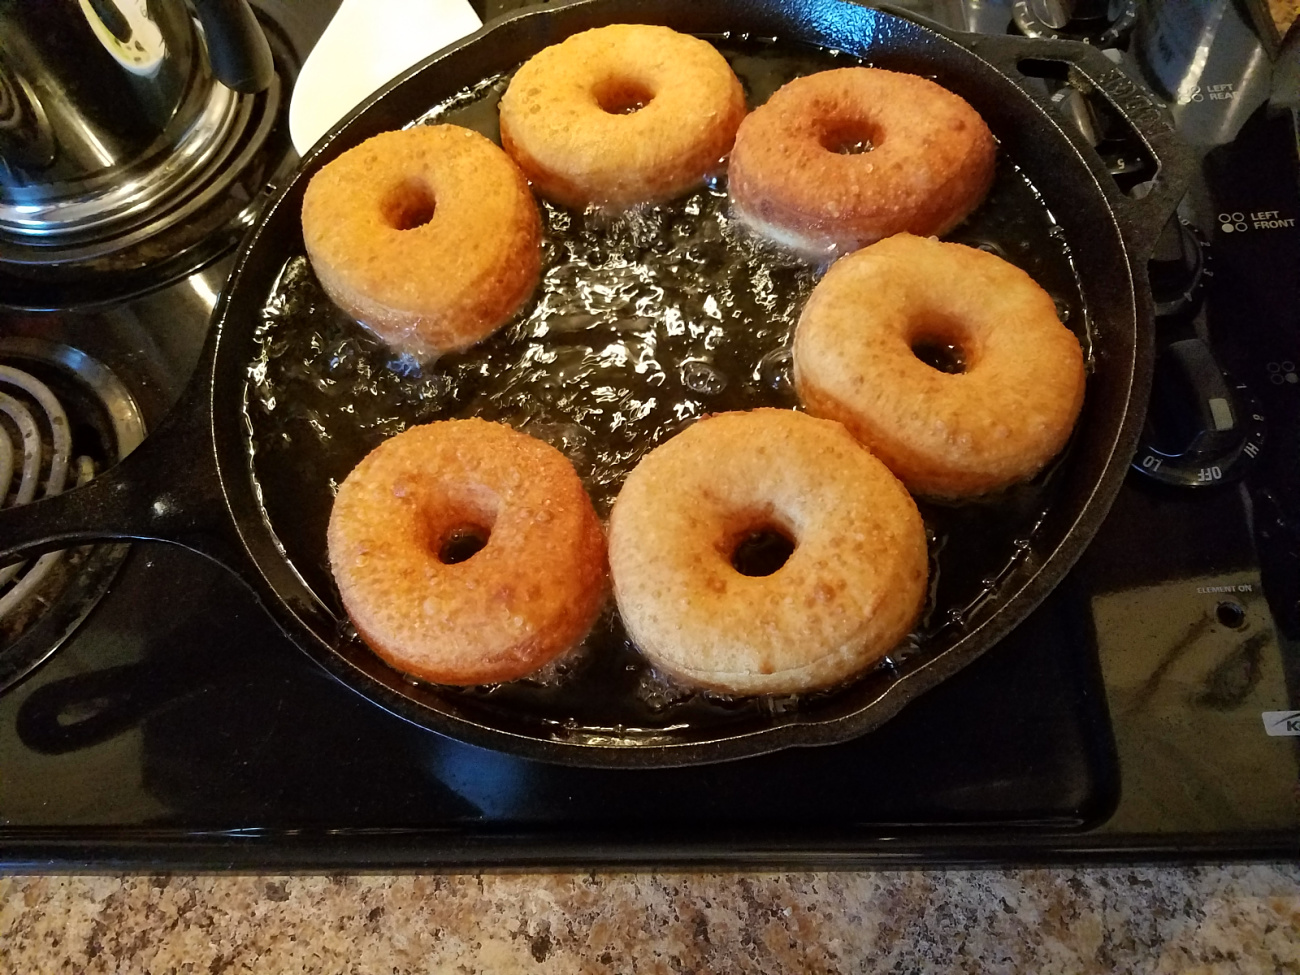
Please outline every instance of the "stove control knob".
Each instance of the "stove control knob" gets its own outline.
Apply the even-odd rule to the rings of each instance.
[[[1163,483],[1191,487],[1207,487],[1238,478],[1262,449],[1265,423],[1258,402],[1245,386],[1227,378],[1206,343],[1197,337],[1170,343],[1158,356],[1146,429],[1132,465],[1139,471]]]
[[[1027,37],[1084,41],[1102,48],[1123,46],[1138,16],[1138,0],[1015,0],[1012,4],[1012,18],[1016,28]]]
[[[1176,314],[1193,306],[1199,296],[1201,283],[1205,275],[1205,253],[1201,237],[1188,225],[1176,217],[1169,220],[1157,240],[1147,268],[1156,314],[1162,317]]]

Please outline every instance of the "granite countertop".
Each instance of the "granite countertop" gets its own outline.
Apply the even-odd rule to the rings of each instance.
[[[836,973],[879,971],[1131,973],[1300,973],[1300,863],[1279,865],[769,874],[551,874],[403,876],[0,877],[0,972],[282,973],[323,972],[507,975],[518,972],[638,975],[642,973]]]

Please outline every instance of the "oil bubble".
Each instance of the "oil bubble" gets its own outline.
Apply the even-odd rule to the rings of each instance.
[[[754,371],[754,377],[764,388],[783,393],[793,392],[793,374],[792,351],[788,348],[779,348],[766,353],[760,360]]]
[[[709,363],[699,360],[688,360],[681,363],[680,372],[682,382],[690,390],[705,395],[715,395],[720,393],[725,389],[727,382],[726,376]]]

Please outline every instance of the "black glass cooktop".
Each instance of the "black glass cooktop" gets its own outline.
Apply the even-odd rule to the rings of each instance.
[[[180,549],[140,545],[93,622],[29,681],[0,700],[0,759],[10,784],[0,801],[11,839],[28,826],[83,831],[107,843],[153,829],[193,848],[225,833],[228,843],[259,846],[278,833],[333,860],[345,835],[439,857],[492,835],[530,834],[541,847],[592,855],[591,839],[647,850],[679,841],[684,849],[732,841],[781,847],[860,839],[886,831],[944,830],[990,825],[1037,831],[1096,825],[1112,810],[1117,796],[1116,768],[1086,606],[1076,593],[1064,591],[993,654],[874,734],[842,746],[787,751],[756,759],[683,770],[595,770],[539,764],[443,739],[388,715],[333,680],[282,639],[238,581]],[[143,606],[150,606],[151,626],[140,626]]]

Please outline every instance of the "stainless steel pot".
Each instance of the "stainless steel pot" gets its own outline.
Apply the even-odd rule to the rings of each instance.
[[[69,234],[109,234],[145,214],[203,164],[234,123],[238,91],[257,92],[271,83],[272,67],[269,46],[245,0],[196,0],[193,10],[173,0],[0,0],[0,234],[27,241],[63,242]]]

